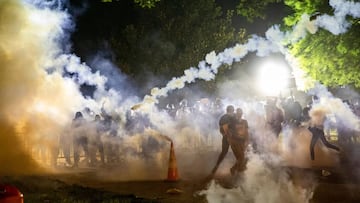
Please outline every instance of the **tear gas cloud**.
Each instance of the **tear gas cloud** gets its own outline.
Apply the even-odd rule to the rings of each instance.
[[[264,37],[254,35],[244,44],[238,44],[231,48],[226,48],[224,51],[217,54],[213,51],[207,54],[204,61],[200,62],[197,68],[192,67],[184,71],[184,75],[173,79],[167,83],[165,87],[160,88],[156,87],[151,91],[151,95],[146,95],[142,103],[152,102],[157,103],[157,98],[161,96],[167,96],[168,93],[173,90],[180,89],[185,86],[185,83],[191,83],[198,79],[206,80],[206,81],[214,79],[218,71],[222,64],[226,64],[230,65],[234,62],[238,62],[250,52],[256,52],[257,55],[261,57],[266,56],[272,53],[280,52],[286,56],[289,55],[285,47],[290,44],[294,43],[303,38],[309,33],[314,34],[317,32],[318,28],[323,28],[334,34],[344,33],[350,25],[346,20],[347,15],[356,18],[360,17],[360,7],[359,3],[337,0],[330,0],[329,4],[335,9],[334,16],[330,16],[326,14],[318,16],[315,20],[310,20],[310,16],[308,14],[304,14],[298,24],[294,26],[292,31],[284,33],[280,31],[278,24],[273,26],[267,30]],[[304,86],[304,84],[309,84],[306,78],[296,77],[304,75],[298,66],[293,66],[298,63],[289,61],[289,63],[292,67],[293,71],[296,72],[295,77],[297,85],[302,90],[310,88],[309,86]],[[286,59],[293,59],[290,57],[286,57]]]
[[[202,154],[194,158],[193,154],[187,154],[195,148],[211,147],[213,151],[219,150],[221,139],[218,133],[217,120],[219,113],[223,113],[223,107],[230,103],[241,107],[257,142],[280,154],[282,149],[277,144],[264,130],[263,107],[260,102],[239,101],[236,97],[225,101],[218,112],[214,111],[208,114],[197,111],[196,115],[184,113],[180,118],[180,122],[175,122],[168,112],[157,109],[155,105],[161,96],[166,97],[171,91],[184,88],[186,84],[192,83],[199,79],[207,81],[213,80],[223,64],[231,65],[242,60],[249,52],[256,52],[256,55],[262,57],[279,52],[284,55],[294,74],[298,88],[305,90],[316,84],[302,72],[295,59],[286,50],[285,46],[296,42],[309,34],[315,34],[319,28],[324,28],[334,34],[344,33],[349,27],[345,16],[359,17],[359,3],[335,0],[329,1],[335,11],[334,16],[321,15],[311,22],[308,15],[304,14],[300,22],[289,32],[282,33],[276,24],[266,32],[264,37],[254,35],[244,44],[238,44],[219,53],[209,52],[197,66],[185,70],[183,76],[175,77],[167,83],[165,87],[155,87],[141,101],[135,94],[131,96],[131,87],[126,83],[127,79],[118,72],[112,63],[101,57],[94,57],[90,64],[94,69],[83,63],[79,57],[64,50],[64,44],[68,44],[68,31],[74,26],[61,1],[27,1],[3,0],[0,4],[0,37],[1,89],[1,99],[0,138],[9,147],[1,147],[0,164],[8,166],[0,169],[1,174],[12,172],[34,172],[39,163],[29,154],[32,145],[42,144],[51,148],[59,136],[65,134],[76,111],[84,111],[85,106],[90,109],[85,116],[90,119],[96,114],[109,114],[118,118],[115,128],[118,132],[118,140],[109,140],[110,143],[118,143],[118,149],[123,150],[126,166],[121,174],[115,174],[118,179],[159,178],[152,172],[165,170],[169,139],[176,143],[180,157],[190,161],[179,163],[180,169],[198,166],[204,170],[195,175],[203,174],[215,163],[216,155]],[[264,174],[263,186],[285,191],[289,198],[304,200],[308,199],[308,191],[304,191],[286,182],[286,174],[280,169],[276,176],[260,158],[255,155],[250,157],[248,167],[254,169],[245,171],[245,185],[242,189],[254,195],[254,202],[259,202],[271,194],[265,194],[255,178],[253,172]],[[341,101],[331,96],[326,89],[315,86],[317,93],[322,99],[320,103],[324,106],[324,113],[333,113],[339,115],[348,115],[349,122],[358,122],[356,118]],[[149,131],[132,132],[133,136],[127,136],[125,130],[127,126],[126,120],[128,115],[150,121],[147,125],[157,132]],[[218,194],[231,192],[213,184],[206,193],[210,202],[215,198],[224,198]],[[95,86],[93,97],[84,97],[80,91],[81,85]],[[212,109],[211,102],[203,100],[196,104],[198,109]],[[232,198],[238,195],[245,197],[245,193],[234,189],[227,202],[232,202]],[[303,146],[309,143],[298,142],[299,154],[308,155]],[[277,158],[269,158],[271,165],[278,165]],[[131,124],[129,129],[136,129],[137,122]],[[144,160],[138,155],[152,155]],[[281,183],[272,188],[276,182],[274,175]],[[107,178],[110,173],[105,173],[100,175]],[[311,136],[305,132],[303,136]],[[91,127],[83,129],[89,131]],[[271,198],[277,199],[278,195]],[[186,112],[187,108],[181,109]]]
[[[50,124],[57,130],[66,123],[67,113],[71,112],[74,105],[79,105],[79,93],[71,81],[63,79],[61,75],[57,73],[50,75],[46,74],[44,64],[47,64],[50,56],[54,55],[60,51],[57,47],[56,36],[62,32],[61,23],[65,21],[68,17],[66,13],[54,12],[47,9],[39,10],[31,5],[16,1],[6,0],[0,2],[1,15],[0,26],[0,38],[2,42],[0,46],[1,76],[1,87],[0,94],[2,99],[0,103],[1,113],[1,139],[7,140],[6,143],[13,148],[12,152],[16,149],[16,153],[6,152],[7,148],[1,147],[1,166],[8,165],[4,172],[24,170],[35,168],[34,165],[24,163],[32,163],[31,159],[26,160],[27,156],[18,156],[24,153],[23,145],[32,142],[32,138],[37,132],[32,133],[35,129],[29,130],[31,133],[27,132],[31,124],[36,122],[35,126],[40,127]],[[67,98],[75,98],[70,106]],[[16,160],[16,163],[8,164],[6,160]],[[24,136],[20,138],[16,135],[18,130]],[[57,99],[53,99],[56,91]],[[13,168],[10,166],[14,164]]]
[[[208,189],[199,193],[206,196],[209,203],[216,202],[223,202],[227,203],[234,202],[252,202],[256,203],[269,202],[287,202],[300,203],[307,202],[311,199],[313,190],[316,186],[311,175],[312,174],[300,173],[302,172],[296,174],[301,177],[302,182],[296,185],[291,181],[289,181],[290,177],[289,171],[281,169],[279,160],[275,157],[268,157],[272,155],[265,155],[261,156],[257,154],[249,154],[249,161],[247,165],[247,169],[241,177],[238,187],[230,189],[226,189],[215,183],[211,182]],[[275,169],[268,166],[277,166]]]
[[[81,111],[84,107],[88,107],[99,114],[101,107],[111,113],[120,111],[119,101],[123,103],[122,107],[125,108],[131,97],[123,98],[116,89],[105,87],[110,77],[106,77],[98,71],[93,73],[87,65],[81,62],[80,58],[72,54],[66,54],[62,44],[67,43],[66,30],[71,30],[73,26],[69,15],[62,8],[58,1],[33,1],[20,2],[22,1],[5,0],[1,2],[0,38],[2,42],[0,46],[1,76],[1,95],[2,99],[0,103],[1,113],[2,129],[12,129],[10,132],[1,132],[1,138],[7,140],[10,146],[16,146],[17,151],[30,151],[29,146],[34,145],[41,141],[47,143],[55,140],[68,126],[76,111]],[[6,165],[14,170],[7,170],[3,173],[13,171],[17,168],[37,168],[31,166],[25,167],[24,163],[30,162],[33,158],[25,155],[20,158],[12,157],[20,153],[6,153],[7,148],[0,148],[4,151],[1,156],[1,165]],[[79,90],[82,84],[97,86],[93,98],[84,97]],[[7,160],[17,160],[16,163],[7,163]]]

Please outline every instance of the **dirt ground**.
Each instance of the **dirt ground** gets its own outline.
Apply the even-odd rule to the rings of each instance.
[[[163,158],[164,163],[144,163],[133,168],[124,167],[124,165],[118,167],[106,167],[98,168],[82,167],[75,169],[62,166],[56,170],[38,175],[14,175],[0,176],[0,183],[15,185],[24,195],[25,203],[57,202],[61,203],[70,202],[84,203],[93,202],[150,202],[173,203],[189,203],[208,202],[207,196],[200,195],[200,192],[208,189],[210,181],[213,180],[227,190],[234,187],[234,177],[228,174],[233,158],[231,153],[218,170],[220,171],[212,180],[207,177],[213,165],[218,152],[210,152],[198,153],[191,152],[189,153],[178,153],[177,155],[180,180],[174,182],[166,180],[167,170],[167,157]],[[360,168],[358,162],[354,163],[349,161],[339,167],[333,168],[314,167],[310,168],[285,167],[280,170],[286,170],[293,181],[300,185],[306,186],[305,180],[307,176],[312,176],[316,185],[309,203],[335,203],[360,202]],[[145,172],[146,170],[148,176],[140,176]],[[250,202],[239,199],[239,202]],[[133,165],[138,163],[133,161]],[[183,163],[181,160],[187,160]],[[242,184],[241,180],[238,184]],[[123,179],[127,177],[130,179]],[[141,169],[145,171],[139,171]]]
[[[60,174],[55,174],[24,176],[8,176],[0,177],[1,183],[10,184],[15,185],[24,195],[25,203],[34,202],[80,202],[150,202],[175,203],[208,202],[205,196],[199,194],[200,191],[205,190],[208,186],[209,180],[204,177],[200,177],[196,179],[180,179],[179,181],[173,182],[162,180],[134,181],[119,181],[101,180],[97,178],[96,174],[93,170],[85,169],[79,169],[76,171],[71,171]],[[350,174],[345,171],[333,171],[325,176],[322,170],[289,169],[292,171],[301,175],[310,173],[317,176],[318,184],[310,201],[312,203],[345,202],[360,202],[360,186],[359,181]],[[231,176],[223,176],[221,177],[214,177],[216,181],[225,188],[231,185]]]

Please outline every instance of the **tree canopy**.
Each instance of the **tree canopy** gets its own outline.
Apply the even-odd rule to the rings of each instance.
[[[259,18],[264,19],[266,16],[266,14],[265,10],[268,5],[272,3],[278,3],[282,1],[280,0],[251,0],[253,1],[245,0],[239,0],[239,1],[236,7],[236,13],[246,18],[249,22],[253,22],[255,20],[253,19]]]
[[[139,82],[144,81],[142,77],[146,76],[151,73],[158,76],[171,77],[182,75],[184,70],[192,66],[197,66],[197,63],[204,58],[206,54],[214,50],[219,51],[227,47],[245,39],[245,31],[241,30],[237,31],[231,24],[232,10],[224,14],[220,7],[212,0],[200,0],[196,1],[188,0],[169,0],[165,1],[160,1],[157,6],[149,10],[138,11],[139,15],[136,24],[130,24],[118,32],[112,34],[110,42],[111,47],[116,56],[116,63],[121,67],[124,72],[137,78]]]
[[[234,2],[226,9],[220,7],[217,0],[201,0],[197,1],[187,0],[131,0],[127,1],[119,1],[115,4],[102,3],[106,8],[99,12],[92,12],[93,19],[86,19],[86,22],[94,22],[84,33],[75,38],[80,41],[86,39],[87,34],[98,35],[97,41],[105,40],[113,53],[113,58],[117,66],[125,73],[134,78],[135,82],[146,83],[145,77],[156,76],[164,79],[150,86],[158,85],[174,77],[182,75],[184,70],[193,66],[197,66],[199,61],[204,59],[205,55],[213,50],[220,51],[235,44],[244,42],[247,38],[246,28],[238,24],[234,27],[234,16],[238,15],[243,16],[242,23],[252,26],[249,22],[268,17],[266,9],[271,5],[279,4],[283,1],[273,0],[260,1],[240,0]],[[348,17],[352,25],[348,32],[338,35],[334,35],[327,31],[321,29],[314,35],[309,35],[289,48],[293,55],[298,58],[302,68],[313,78],[328,86],[334,86],[350,84],[360,88],[359,47],[360,43],[357,38],[360,24],[358,19],[352,19]],[[333,11],[327,1],[317,0],[312,1],[308,0],[304,1],[286,0],[282,2],[294,11],[282,21],[289,29],[299,21],[302,14],[307,13],[311,15],[319,13],[332,15]],[[229,69],[221,68],[215,80],[202,84],[209,91],[213,91],[215,82],[229,76]],[[108,15],[110,20],[100,20],[96,18],[100,15]],[[83,50],[92,50],[87,47]],[[96,21],[98,25],[93,25]]]
[[[160,1],[161,0],[133,0],[135,3],[139,5],[143,8],[152,8],[156,6],[156,3]],[[118,0],[101,0],[101,2],[106,3],[110,3],[116,1],[120,1]]]
[[[334,35],[327,31],[321,29],[314,35],[308,35],[303,39],[291,47],[291,52],[298,58],[302,68],[311,77],[327,86],[334,87],[341,85],[352,85],[356,87],[360,87],[360,42],[358,39],[358,33],[360,33],[360,23],[359,19],[353,19],[349,16],[348,19],[352,24],[350,29],[345,33],[337,35]],[[301,14],[306,13],[310,15],[318,12],[322,14],[326,13],[330,15],[333,12],[327,1],[318,0],[314,1],[305,1],[285,0],[285,3],[294,10],[294,14],[285,18],[285,24],[290,27],[300,20]]]

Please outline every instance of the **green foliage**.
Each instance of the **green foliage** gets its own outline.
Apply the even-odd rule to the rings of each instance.
[[[156,3],[161,1],[159,0],[134,0],[135,3],[139,5],[143,8],[151,8],[155,7]],[[106,3],[111,3],[115,1],[121,1],[119,0],[101,0],[101,2]]]
[[[143,82],[146,74],[150,73],[167,78],[166,81],[172,77],[182,75],[184,70],[192,66],[197,66],[199,61],[204,59],[206,54],[214,50],[221,51],[227,47],[243,40],[246,34],[242,29],[239,33],[231,26],[231,19],[234,13],[231,11],[223,15],[221,8],[217,6],[213,0],[168,0],[166,1],[160,1],[156,7],[150,10],[142,10],[138,15],[138,23],[127,25],[126,28],[117,33],[113,33],[110,42],[111,46],[117,57],[117,63],[124,72],[135,77],[139,82]],[[214,85],[208,84],[208,88],[214,87]]]
[[[328,1],[320,0],[306,0],[302,1],[290,0],[284,0],[284,4],[288,6],[294,10],[293,14],[288,16],[284,18],[284,24],[288,26],[292,26],[296,24],[300,19],[303,14],[307,14],[311,15],[317,13],[315,12],[326,13],[331,13],[331,8],[328,3]]]
[[[236,13],[246,18],[249,22],[253,22],[255,18],[259,18],[264,19],[266,16],[265,9],[269,4],[274,3],[278,3],[283,1],[279,0],[251,0],[253,1],[245,0],[240,0],[237,6],[236,7]]]
[[[358,34],[360,31],[359,19],[351,19],[349,16],[349,22],[351,22],[352,26],[346,33],[338,35],[334,35],[325,30],[321,29],[314,35],[308,35],[302,40],[295,44],[290,48],[292,53],[299,59],[302,70],[303,69],[314,79],[330,87],[335,87],[341,85],[353,85],[356,87],[360,87],[360,42],[358,39]],[[331,14],[331,9],[327,3],[321,0],[311,1],[305,1],[285,0],[285,3],[293,8],[295,12],[295,14],[285,19],[286,25],[291,26],[297,23],[303,13],[312,14],[316,12]]]
[[[151,8],[155,7],[156,2],[158,2],[161,0],[134,0],[134,2],[138,4],[143,8]]]
[[[307,37],[292,47],[292,52],[300,61],[302,68],[313,78],[328,86],[333,87],[341,85],[346,85],[350,84],[356,87],[360,87],[360,43],[357,36],[359,32],[359,26],[354,26],[348,33],[336,36],[324,30],[319,31],[316,36],[311,36]]]

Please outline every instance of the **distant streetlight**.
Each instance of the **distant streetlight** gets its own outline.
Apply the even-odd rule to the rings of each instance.
[[[260,67],[258,71],[257,84],[258,89],[264,94],[267,96],[278,96],[281,92],[283,90],[288,86],[290,75],[288,68],[284,64],[278,63],[276,63],[272,61],[268,61],[268,62],[263,63]]]

